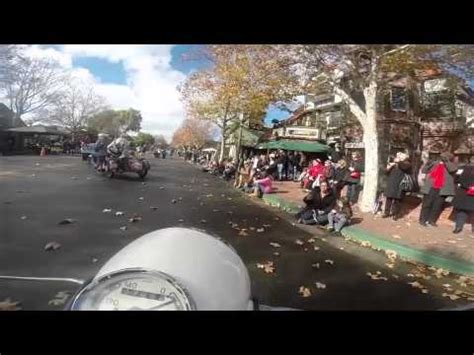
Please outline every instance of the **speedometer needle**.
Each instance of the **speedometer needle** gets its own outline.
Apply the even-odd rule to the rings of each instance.
[[[154,307],[148,309],[151,310],[155,310],[163,307],[174,302],[176,300],[172,299],[171,300],[163,303]]]

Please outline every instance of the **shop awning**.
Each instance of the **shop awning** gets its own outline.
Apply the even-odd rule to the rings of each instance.
[[[278,149],[292,151],[312,152],[317,153],[326,153],[330,151],[330,147],[324,144],[317,142],[306,141],[298,140],[274,140],[276,141],[271,141],[259,144],[257,147],[259,149]]]

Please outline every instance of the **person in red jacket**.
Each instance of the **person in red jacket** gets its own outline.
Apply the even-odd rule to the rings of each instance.
[[[311,167],[308,171],[308,176],[305,180],[304,183],[304,188],[309,189],[310,189],[312,184],[319,179],[323,175],[324,171],[324,165],[322,164],[320,159],[315,159],[317,160],[313,160],[313,163]]]

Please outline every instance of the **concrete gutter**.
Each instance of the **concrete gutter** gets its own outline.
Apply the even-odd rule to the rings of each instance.
[[[359,227],[355,226],[347,226],[341,232],[344,237],[359,242],[369,242],[372,248],[386,251],[389,250],[396,252],[401,259],[408,260],[446,270],[457,274],[474,275],[474,264],[461,260],[450,258],[418,249],[388,240],[381,236]],[[294,214],[299,210],[299,206],[280,197],[276,194],[265,194],[263,197],[264,202],[271,206],[276,207],[289,213]]]

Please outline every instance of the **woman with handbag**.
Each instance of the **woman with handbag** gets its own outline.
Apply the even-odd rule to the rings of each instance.
[[[471,156],[469,164],[464,167],[458,181],[458,187],[453,202],[453,206],[455,210],[455,228],[452,233],[457,234],[461,232],[468,217],[472,217],[474,210],[474,156]]]
[[[408,160],[408,155],[402,152],[398,152],[393,162],[389,162],[386,169],[386,174],[388,174],[387,185],[384,193],[386,198],[383,216],[381,217],[386,218],[391,216],[395,221],[400,218],[401,204],[406,192],[411,192],[413,185],[413,183],[411,189],[408,185],[411,178],[411,164]]]
[[[453,175],[457,170],[457,165],[454,161],[454,156],[448,152],[440,154],[440,158],[437,162],[429,161],[421,171],[426,174],[425,181],[420,191],[424,194],[419,220],[419,223],[423,226],[437,226],[436,222],[440,215],[441,214],[446,197],[453,196],[455,195],[455,188]]]

